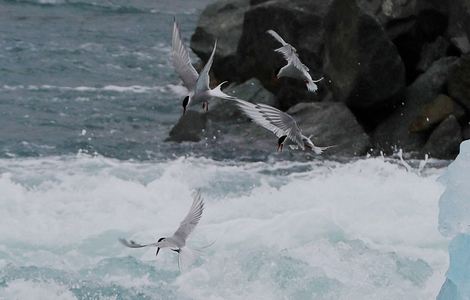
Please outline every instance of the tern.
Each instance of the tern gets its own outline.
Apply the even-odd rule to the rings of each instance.
[[[177,73],[183,82],[189,93],[182,102],[183,110],[184,115],[188,106],[193,103],[202,103],[204,111],[208,112],[208,99],[212,97],[216,97],[224,99],[232,99],[235,98],[222,92],[221,87],[226,81],[223,82],[213,89],[209,87],[210,80],[209,76],[209,72],[211,68],[216,50],[217,44],[217,40],[215,41],[212,53],[200,74],[198,74],[191,62],[187,48],[182,41],[179,27],[175,18],[173,28],[171,56],[174,67]]]
[[[284,77],[288,77],[303,80],[306,84],[308,91],[312,92],[316,92],[318,89],[316,83],[324,79],[322,77],[317,80],[313,80],[309,72],[309,68],[300,61],[296,48],[286,42],[282,39],[280,35],[273,30],[268,30],[267,33],[274,37],[276,40],[282,44],[282,47],[274,50],[274,51],[282,54],[287,61],[286,65],[280,69],[277,75],[277,78]]]
[[[157,247],[156,256],[157,256],[161,248],[169,248],[173,251],[178,253],[178,264],[181,268],[182,259],[184,254],[190,254],[191,252],[186,245],[186,241],[188,237],[192,232],[200,221],[204,208],[204,202],[199,190],[194,194],[192,205],[188,213],[172,236],[159,238],[156,243],[140,244],[132,240],[128,241],[125,239],[118,239],[125,246],[131,248]]]
[[[273,107],[265,104],[255,104],[239,99],[235,99],[237,106],[253,121],[257,124],[271,131],[278,137],[277,148],[277,152],[282,152],[283,147],[287,140],[287,138],[294,142],[299,147],[303,150],[310,149],[317,154],[322,154],[323,151],[333,146],[320,147],[315,145],[311,140],[312,135],[308,137],[304,135],[292,116]]]

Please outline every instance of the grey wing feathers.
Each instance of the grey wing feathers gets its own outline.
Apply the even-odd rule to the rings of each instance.
[[[282,44],[282,47],[275,49],[275,51],[282,54],[287,61],[287,62],[292,64],[303,73],[307,76],[311,76],[308,74],[309,68],[301,62],[294,47],[288,43],[285,42],[276,32],[272,30],[268,30],[267,32],[271,35],[278,41]]]
[[[236,101],[241,110],[257,124],[273,132],[278,138],[285,135],[303,149],[304,149],[304,145],[301,132],[295,120],[288,114],[266,104],[254,104],[238,99]]]
[[[267,33],[274,37],[274,38],[284,46],[289,45],[289,44],[285,42],[279,34],[273,30],[268,30]]]
[[[176,19],[174,22],[172,40],[172,48],[171,55],[173,64],[178,74],[182,80],[184,85],[187,89],[192,90],[195,86],[197,80],[199,76],[197,72],[191,63],[188,51],[182,41],[179,28]]]
[[[156,246],[156,243],[146,244],[139,244],[132,240],[128,241],[126,239],[120,238],[119,241],[122,244],[127,247],[132,248],[141,248],[151,246]]]
[[[181,222],[179,227],[174,234],[174,236],[185,240],[194,229],[197,225],[201,219],[204,208],[204,202],[202,196],[198,190],[193,197],[193,202],[191,207],[188,213],[182,222]]]
[[[210,70],[213,63],[214,56],[216,51],[217,43],[217,39],[214,44],[213,50],[207,62],[201,72],[196,84],[196,90],[199,91],[210,90],[209,84],[210,80],[209,75]]]

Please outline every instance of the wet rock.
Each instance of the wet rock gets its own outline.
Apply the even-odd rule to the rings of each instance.
[[[462,140],[461,128],[458,122],[456,117],[453,115],[451,115],[443,121],[440,124],[433,132],[430,136],[428,140],[423,148],[422,152],[426,153],[435,158],[448,159],[455,158],[459,151],[459,146]]]
[[[191,38],[191,49],[200,57],[205,61],[209,58],[216,38],[218,42],[217,49],[212,71],[216,77],[222,80],[227,80],[232,81],[236,79],[236,75],[233,71],[237,66],[235,61],[238,44],[242,33],[245,12],[249,9],[249,0],[224,0],[208,5],[202,13],[198,22],[195,32]]]
[[[421,52],[421,57],[419,62],[417,66],[417,71],[423,72],[429,68],[434,61],[445,56],[448,50],[450,43],[444,38],[440,36],[434,42],[423,45]]]
[[[447,32],[449,37],[451,41],[462,53],[466,53],[470,52],[470,0],[455,0],[453,1],[449,1],[449,24]]]
[[[468,110],[470,110],[470,54],[467,54],[459,59],[455,67],[451,71],[448,85],[448,89],[449,95],[464,106]]]
[[[312,134],[312,141],[319,146],[324,146],[337,145],[324,153],[350,156],[353,155],[362,155],[366,153],[370,147],[370,143],[369,138],[352,113],[343,103],[337,102],[323,102],[319,103],[300,103],[289,109],[288,113],[292,115],[296,120],[301,128],[303,133],[308,136]]]
[[[377,20],[364,12],[352,1],[335,0],[332,5],[325,19],[325,72],[332,81],[332,88],[335,98],[345,103],[355,111],[374,110],[386,107],[395,101],[405,88],[405,68],[395,46],[390,40]]]
[[[437,96],[443,92],[449,76],[449,71],[455,64],[458,58],[454,57],[447,57],[434,62],[428,70],[415,80],[415,82],[407,88],[403,102],[401,104],[394,113],[379,125],[375,130],[373,136],[374,143],[378,148],[387,152],[392,152],[395,146],[402,148],[405,151],[419,151],[425,143],[427,135],[425,132],[412,132],[410,128],[412,124],[422,113],[424,107],[428,104],[435,100]]]
[[[196,142],[200,141],[203,135],[203,131],[205,130],[207,122],[207,117],[205,113],[203,113],[191,110],[188,110],[185,115],[181,116],[176,125],[172,128],[166,141],[180,142],[187,141],[191,141]]]
[[[424,105],[422,110],[418,117],[411,123],[410,128],[410,132],[416,132],[425,131],[431,128],[435,125],[439,123],[450,115],[453,114],[458,120],[463,118],[465,116],[465,112],[463,108],[458,104],[452,100],[449,96],[443,94],[439,94],[431,103]]]
[[[331,0],[314,1],[306,0],[272,0],[253,5],[246,13],[243,28],[243,33],[238,46],[238,65],[236,69],[241,81],[253,77],[258,78],[268,89],[274,91],[279,89],[279,82],[273,80],[279,69],[285,65],[285,61],[281,55],[272,50],[280,47],[279,43],[271,36],[266,33],[267,29],[272,29],[279,33],[284,39],[296,48],[302,61],[310,68],[312,77],[317,78],[321,76],[323,40],[324,29],[323,20],[328,11]]]

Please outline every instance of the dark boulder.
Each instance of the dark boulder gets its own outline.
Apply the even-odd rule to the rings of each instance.
[[[445,159],[451,159],[455,158],[459,151],[459,147],[462,140],[461,128],[458,122],[456,117],[454,115],[450,115],[450,116],[440,123],[438,127],[433,131],[423,148],[422,152],[429,154],[431,157]]]
[[[410,132],[416,132],[425,131],[433,127],[445,119],[452,114],[459,120],[463,119],[465,116],[465,111],[459,104],[452,100],[448,95],[440,94],[430,103],[423,106],[421,111],[419,114],[410,125]]]
[[[316,145],[323,146],[336,145],[324,152],[326,155],[330,154],[350,156],[355,155],[364,155],[370,148],[370,139],[349,109],[343,103],[337,102],[322,102],[320,103],[300,103],[289,109],[288,113],[292,115],[296,120],[303,133],[308,136],[312,134],[312,140]]]
[[[285,40],[296,48],[302,61],[310,68],[312,77],[317,78],[321,76],[322,62],[323,38],[324,31],[323,20],[328,11],[331,0],[314,1],[308,0],[270,0],[253,6],[246,12],[243,27],[243,33],[238,46],[238,65],[236,70],[242,80],[254,77],[258,78],[269,90],[279,90],[279,82],[273,80],[279,69],[286,63],[281,55],[272,50],[280,47],[279,43],[271,36],[266,33],[267,30],[272,29],[279,33]]]
[[[417,69],[419,72],[423,72],[427,70],[431,65],[435,61],[443,57],[447,54],[450,44],[446,39],[441,36],[439,36],[436,40],[430,43],[424,44],[422,48],[421,53],[420,59],[417,65]]]
[[[467,54],[459,59],[455,67],[451,70],[450,75],[448,86],[448,91],[450,96],[460,103],[468,110],[470,110],[470,54]]]
[[[453,0],[449,2],[449,25],[447,31],[447,33],[451,41],[462,53],[466,53],[470,52],[470,0]]]
[[[203,135],[207,122],[207,117],[205,113],[203,113],[191,110],[188,110],[185,115],[181,116],[176,125],[172,128],[166,141],[180,142],[187,141],[191,141],[196,142],[200,141]]]
[[[426,141],[427,136],[426,132],[412,132],[413,126],[413,122],[422,114],[424,107],[436,99],[437,96],[443,92],[449,76],[449,71],[458,59],[455,57],[447,57],[434,62],[428,70],[415,80],[415,82],[407,88],[403,101],[393,114],[380,124],[375,130],[373,135],[374,143],[378,148],[387,152],[392,152],[396,146],[406,151],[419,151]]]
[[[390,106],[403,92],[405,85],[405,68],[395,46],[390,40],[382,27],[375,18],[362,11],[354,1],[335,0],[333,3],[325,20],[325,65],[324,70],[332,82],[332,88],[335,98],[345,103],[354,111],[378,110]]]
[[[213,3],[207,6],[200,16],[195,32],[191,38],[191,49],[200,57],[205,61],[209,58],[216,38],[218,40],[217,50],[212,69],[213,73],[217,79],[233,81],[237,77],[234,71],[237,66],[235,59],[238,45],[242,32],[245,12],[249,9],[249,0],[221,0]]]

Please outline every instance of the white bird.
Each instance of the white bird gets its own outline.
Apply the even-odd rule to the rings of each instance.
[[[268,30],[267,33],[274,37],[276,40],[282,44],[282,47],[274,50],[275,51],[282,54],[287,61],[287,65],[286,65],[280,69],[277,75],[277,78],[284,77],[288,77],[303,80],[306,84],[307,88],[310,92],[314,92],[318,90],[316,83],[324,79],[322,77],[317,80],[313,80],[309,72],[309,68],[301,62],[298,56],[296,48],[284,41],[280,36],[280,35],[273,30]]]
[[[186,246],[186,241],[188,237],[192,232],[200,221],[204,208],[204,202],[199,190],[194,194],[192,205],[188,213],[172,236],[159,238],[156,243],[142,244],[137,243],[132,240],[128,241],[122,238],[118,240],[125,246],[131,248],[157,247],[156,256],[157,256],[161,248],[168,248],[178,253],[178,265],[181,266],[181,260],[184,258],[183,255],[192,253]]]
[[[208,99],[212,97],[216,97],[224,99],[232,99],[234,98],[222,92],[221,87],[226,81],[223,82],[213,89],[209,88],[209,74],[213,61],[217,44],[217,40],[215,41],[213,50],[206,64],[199,75],[190,61],[189,53],[182,41],[178,25],[175,18],[174,23],[172,41],[172,48],[171,55],[173,64],[176,71],[182,80],[184,85],[188,90],[189,94],[184,99],[182,104],[183,108],[183,114],[186,112],[187,108],[190,104],[202,102],[203,108],[207,113],[208,109]]]
[[[325,150],[334,146],[320,147],[315,145],[311,140],[311,136],[308,137],[304,135],[292,116],[273,107],[265,104],[255,104],[238,99],[236,99],[237,106],[250,118],[256,123],[274,133],[278,138],[277,151],[281,151],[288,138],[303,150],[310,149],[317,154],[321,154]]]

